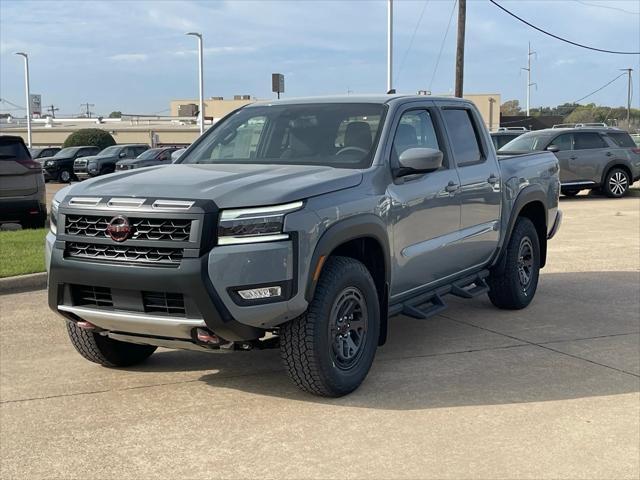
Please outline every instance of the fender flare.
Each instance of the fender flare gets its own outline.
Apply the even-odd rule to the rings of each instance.
[[[519,192],[513,204],[510,214],[508,222],[504,231],[503,241],[494,262],[493,267],[499,271],[504,269],[506,246],[510,239],[516,222],[522,211],[527,205],[536,202],[540,202],[544,208],[545,232],[545,237],[540,239],[541,255],[541,267],[544,266],[546,258],[546,247],[547,217],[548,213],[547,198],[544,191],[540,185],[529,185]]]

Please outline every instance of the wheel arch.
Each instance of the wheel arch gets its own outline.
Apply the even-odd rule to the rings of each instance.
[[[633,175],[630,166],[624,161],[619,159],[615,159],[608,163],[603,170],[600,185],[605,187],[606,178],[607,176],[613,168],[620,168],[626,172],[628,176],[629,180],[629,187],[633,181]]]
[[[385,344],[387,333],[388,301],[390,278],[390,252],[389,241],[386,226],[379,216],[371,214],[366,214],[349,218],[338,222],[329,227],[322,235],[317,243],[310,263],[310,267],[305,290],[305,297],[308,302],[312,301],[320,274],[326,259],[333,255],[350,257],[362,262],[370,272],[375,282],[380,304],[380,330],[379,345]]]

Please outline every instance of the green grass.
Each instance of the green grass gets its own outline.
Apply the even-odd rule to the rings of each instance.
[[[39,272],[45,271],[44,250],[44,240],[47,230],[45,229],[38,229],[36,230],[0,231],[0,278]]]

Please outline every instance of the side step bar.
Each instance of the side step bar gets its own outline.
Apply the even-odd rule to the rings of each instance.
[[[462,298],[469,299],[479,296],[488,292],[489,288],[485,279],[489,274],[489,270],[483,270],[473,275],[459,280],[450,284],[439,287],[392,305],[389,309],[389,317],[396,315],[401,314],[418,319],[427,319],[444,311],[448,307],[442,296],[449,294]]]

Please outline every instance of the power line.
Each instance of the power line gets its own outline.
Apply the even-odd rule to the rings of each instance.
[[[521,22],[538,31],[554,38],[573,45],[576,46],[594,51],[616,54],[627,55],[640,55],[640,52],[634,52],[616,51],[596,48],[592,47],[572,41],[551,33],[541,28],[534,25],[513,13],[505,8],[499,4],[494,0],[488,0],[493,4],[511,16],[515,18]]]
[[[424,4],[415,27],[407,49],[404,54],[398,70],[397,83],[399,83],[400,75],[402,71],[404,64],[410,50],[411,50],[415,37],[420,25],[424,15],[427,6],[430,0],[425,0]]]
[[[621,77],[625,75],[627,75],[626,70],[625,72],[619,75],[601,87],[585,96],[573,102],[573,103],[577,103],[600,91],[605,88],[609,85],[611,84]]]
[[[435,64],[433,73],[430,81],[428,90],[431,91],[433,82],[435,78],[443,50],[448,34],[451,24],[456,5],[457,5],[457,0],[454,0],[451,11],[447,27],[442,41],[437,59]]]
[[[573,0],[577,3],[587,6],[603,8],[607,9],[614,10],[630,14],[639,15],[640,15],[640,12],[638,12],[632,11],[617,7],[615,7],[608,5],[603,5],[591,3],[579,0]]]

